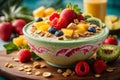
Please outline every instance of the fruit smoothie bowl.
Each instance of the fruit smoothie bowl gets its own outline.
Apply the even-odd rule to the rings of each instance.
[[[23,32],[30,47],[35,53],[49,64],[56,67],[63,67],[61,68],[67,67],[73,65],[77,62],[81,60],[85,60],[92,56],[102,44],[109,32],[108,28],[104,26],[100,20],[91,16],[86,14],[84,15],[80,13],[79,12],[79,16],[75,16],[77,15],[73,10],[69,8],[65,8],[60,14],[56,13],[56,12],[50,15],[50,17],[46,19],[47,18],[38,18],[37,20],[27,24],[23,29]],[[89,16],[89,18],[87,17]],[[63,17],[65,18],[62,18]],[[76,19],[77,18],[79,19]],[[59,22],[56,22],[57,21]]]

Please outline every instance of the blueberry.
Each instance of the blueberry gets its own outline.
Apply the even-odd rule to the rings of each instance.
[[[43,19],[41,18],[37,18],[36,21],[37,22],[43,21]]]
[[[63,35],[63,32],[60,30],[59,30],[55,32],[55,36],[57,36],[58,37]]]
[[[49,33],[54,34],[56,34],[54,33],[58,30],[56,28],[51,26],[48,30]]]
[[[91,26],[88,28],[89,33],[90,32],[96,33],[96,28]]]

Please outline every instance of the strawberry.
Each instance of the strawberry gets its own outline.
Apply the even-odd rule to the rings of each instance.
[[[51,21],[56,18],[59,18],[59,14],[55,12],[53,13],[49,16],[49,20]]]
[[[58,22],[58,18],[54,18],[50,23],[50,25],[56,27]]]
[[[94,69],[95,73],[100,74],[104,72],[107,66],[107,64],[102,60],[95,60],[93,64],[93,71]]]
[[[22,30],[25,25],[26,25],[26,21],[22,19],[18,19],[12,22],[12,24],[14,29],[17,34],[22,35],[23,34]]]
[[[77,17],[77,18],[79,21],[84,20],[84,18],[80,13]]]
[[[76,13],[71,9],[69,8],[64,9],[62,12],[61,12],[59,20],[56,27],[57,29],[66,28],[68,24],[72,22],[76,17]]]
[[[12,32],[12,28],[13,30],[11,23],[7,22],[1,22],[0,25],[0,38],[4,41],[6,41],[10,39]]]
[[[84,61],[79,61],[81,62],[78,62],[75,68],[75,70],[76,74],[80,76],[84,76],[88,74],[90,72],[90,68],[88,63]]]
[[[32,55],[32,53],[27,49],[21,49],[18,53],[18,55],[19,61],[23,63],[29,61],[31,59]]]
[[[117,36],[108,36],[103,43],[106,44],[118,45],[118,41],[116,37]]]

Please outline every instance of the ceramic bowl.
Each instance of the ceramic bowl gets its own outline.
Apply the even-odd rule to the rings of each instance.
[[[86,60],[87,59],[95,53],[99,47],[100,47],[107,36],[109,32],[108,28],[107,27],[103,28],[103,31],[102,29],[101,33],[95,35],[90,37],[82,38],[74,40],[57,40],[53,38],[49,38],[41,37],[32,36],[30,33],[30,28],[32,27],[32,23],[34,22],[32,22],[28,24],[23,28],[23,32],[27,40],[28,44],[30,47],[35,53],[49,64],[56,67],[62,67],[62,68],[70,66],[74,64],[78,61],[82,60]]]

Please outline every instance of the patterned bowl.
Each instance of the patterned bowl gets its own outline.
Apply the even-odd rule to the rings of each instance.
[[[28,44],[33,51],[44,60],[49,64],[56,67],[60,67],[65,68],[63,67],[68,67],[75,64],[77,61],[84,60],[88,59],[88,58],[94,54],[99,47],[100,47],[107,36],[109,32],[108,28],[106,27],[102,29],[101,33],[95,35],[90,37],[82,38],[74,40],[59,40],[52,38],[54,39],[50,38],[40,37],[32,36],[30,33],[30,28],[32,27],[32,23],[34,22],[32,22],[28,24],[23,28],[23,32],[27,40]]]

